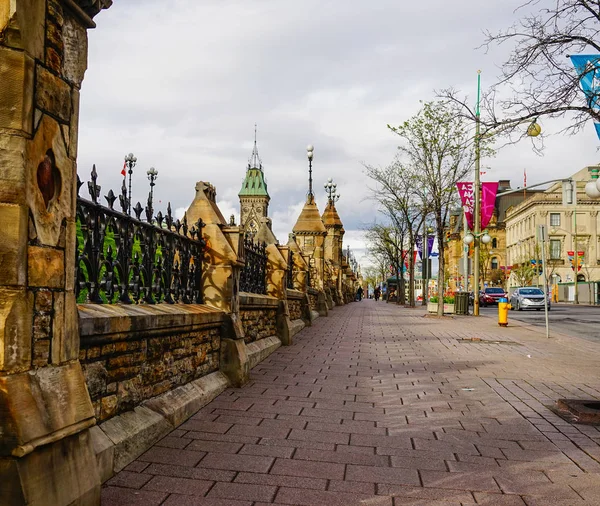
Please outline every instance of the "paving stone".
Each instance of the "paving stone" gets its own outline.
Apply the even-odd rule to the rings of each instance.
[[[295,451],[295,448],[291,447],[276,446],[260,445],[244,445],[239,452],[240,455],[247,455],[266,456],[282,458],[291,458]]]
[[[137,490],[118,487],[103,487],[101,493],[101,502],[103,506],[159,506],[169,494],[162,492],[158,492]]]
[[[239,471],[258,472],[268,472],[275,459],[270,457],[247,455],[210,453],[201,461],[198,467]]]
[[[189,445],[191,439],[180,437],[174,437],[169,435],[165,437],[156,443],[156,446],[171,448],[182,449]],[[197,450],[197,448],[189,448],[192,450]]]
[[[280,504],[286,504],[298,506],[350,506],[354,505],[375,506],[392,506],[392,499],[387,497],[377,496],[365,496],[354,494],[349,494],[332,491],[320,491],[281,487],[278,492],[275,499],[275,503]]]
[[[337,444],[349,444],[350,438],[350,434],[315,430],[306,430],[292,429],[288,436],[288,440],[305,440],[313,442],[317,442]]]
[[[416,470],[410,469],[393,468],[353,465],[348,465],[345,479],[349,481],[354,481],[374,483],[384,483],[410,485],[416,485],[420,484],[418,474]]]
[[[236,473],[232,471],[213,469],[186,467],[174,465],[158,464],[151,464],[144,472],[145,473],[153,475],[161,475],[168,476],[189,478],[201,480],[226,481],[233,481]]]
[[[501,492],[493,478],[491,473],[473,472],[444,472],[424,470],[419,471],[424,487],[430,486],[438,488],[445,488],[474,491],[495,492]]]
[[[235,483],[216,483],[215,485],[210,491],[207,498],[216,498],[242,500],[263,501],[268,502],[272,500],[278,487],[266,485],[259,485],[233,482]]]
[[[146,483],[143,489],[161,492],[175,493],[185,495],[204,496],[211,488],[214,482],[195,479],[167,476],[155,476],[147,483]]]
[[[295,488],[301,488],[321,490],[325,490],[328,483],[328,479],[318,478],[313,478],[284,475],[266,474],[239,472],[233,482],[240,483],[244,483],[279,486],[285,486]]]
[[[225,453],[230,453],[234,454],[238,452],[244,445],[241,443],[237,443],[218,441],[209,441],[198,439],[193,439],[195,440],[190,440],[191,442],[187,448],[189,450],[200,451],[204,452]]]
[[[344,479],[345,465],[334,463],[314,462],[291,459],[277,459],[270,472],[272,474],[306,477],[317,478],[324,478],[342,480]]]
[[[160,506],[253,506],[253,501],[239,501],[231,499],[223,499],[203,497],[175,494],[171,494],[165,502]]]
[[[199,451],[182,450],[155,446],[150,449],[139,457],[139,460],[149,462],[155,463],[170,464],[193,467],[207,454],[205,452]]]
[[[139,489],[150,480],[153,476],[146,474],[142,474],[135,472],[131,472],[124,470],[116,475],[107,482],[107,486],[123,487]]]

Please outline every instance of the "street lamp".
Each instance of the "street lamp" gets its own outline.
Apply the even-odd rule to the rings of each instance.
[[[328,199],[329,202],[334,203],[338,201],[341,195],[336,193],[337,184],[333,182],[333,178],[329,178],[327,183],[324,184],[324,186]]]
[[[158,176],[158,172],[153,166],[147,171],[147,175],[150,182],[150,191],[148,201],[149,216],[148,220],[151,221],[153,213],[153,188],[155,185],[155,181]]]
[[[134,153],[130,153],[124,157],[125,165],[127,166],[128,170],[129,179],[128,180],[128,214],[131,214],[131,184],[133,169],[136,165],[137,159],[133,154]]]
[[[314,197],[312,189],[312,163],[314,147],[313,146],[309,144],[306,149],[307,149],[307,156],[309,163],[309,183],[308,200],[312,203],[314,199]]]

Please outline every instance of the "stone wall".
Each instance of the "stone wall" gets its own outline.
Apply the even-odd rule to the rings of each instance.
[[[318,291],[314,289],[309,288],[308,290],[308,294],[309,302],[310,309],[316,311],[318,306]]]
[[[81,344],[79,356],[83,369],[98,423],[137,406],[146,400],[219,370],[220,354],[220,330],[225,314],[215,309],[197,305],[172,305],[163,304],[154,306],[120,306],[79,305],[80,319]]]
[[[251,343],[269,337],[277,335],[277,314],[279,301],[276,298],[263,295],[240,293],[240,318],[245,335],[244,339],[246,343]]]
[[[292,320],[302,319],[302,299],[288,299],[288,303],[290,318]]]

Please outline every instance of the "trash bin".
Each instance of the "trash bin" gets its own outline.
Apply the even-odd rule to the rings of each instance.
[[[503,297],[498,299],[498,322],[499,326],[504,326],[504,327],[508,326],[508,311],[510,308],[510,304],[508,301],[508,299]]]
[[[456,292],[454,298],[455,296],[455,314],[462,315],[468,315],[469,296],[468,292]]]

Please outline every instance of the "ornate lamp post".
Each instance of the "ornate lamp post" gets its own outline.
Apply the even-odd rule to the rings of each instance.
[[[147,175],[150,182],[150,190],[149,194],[148,203],[149,216],[148,221],[152,221],[153,211],[153,189],[155,185],[155,181],[158,176],[158,172],[153,166],[147,171]]]
[[[132,153],[127,154],[124,159],[125,160],[125,164],[128,170],[127,171],[129,176],[128,183],[128,198],[127,196],[128,204],[128,213],[130,216],[131,206],[131,184],[133,169],[136,165],[137,159]]]
[[[340,194],[337,194],[336,191],[337,184],[333,182],[332,178],[329,178],[327,183],[324,184],[324,186],[328,199],[329,202],[334,203],[338,201],[340,197]]]
[[[309,163],[309,183],[308,200],[312,203],[314,199],[314,195],[312,189],[312,163],[314,147],[313,146],[309,144],[306,149],[307,149],[307,156]]]

